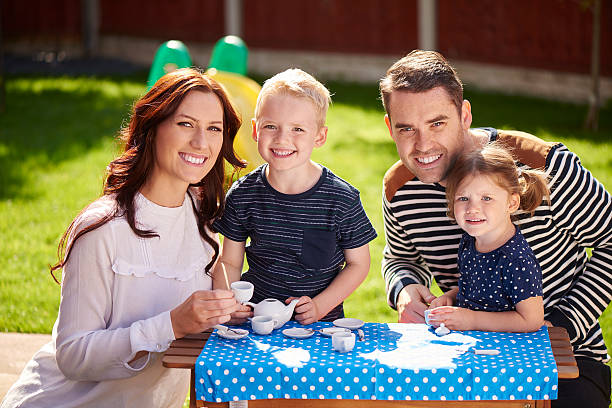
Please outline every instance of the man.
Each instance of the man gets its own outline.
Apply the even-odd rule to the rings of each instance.
[[[578,380],[559,380],[559,399],[553,402],[553,407],[608,407],[610,399],[610,369],[604,364],[609,358],[597,320],[612,298],[612,197],[604,188],[581,164],[577,156],[560,143],[549,143],[522,132],[491,129],[470,129],[472,118],[470,102],[463,100],[463,86],[455,71],[438,52],[416,50],[392,65],[380,83],[381,94],[386,113],[385,120],[401,160],[389,169],[384,180],[383,210],[386,242],[382,270],[386,282],[389,305],[397,309],[400,322],[424,322],[423,313],[435,296],[428,290],[434,276],[441,290],[446,291],[457,285],[457,252],[462,230],[446,216],[445,180],[459,156],[496,139],[511,148],[521,166],[544,169],[550,178],[551,201],[541,203],[533,216],[518,212],[518,224],[536,256],[543,272],[543,287],[546,324],[565,327],[569,333],[580,372]],[[591,258],[587,257],[586,247],[593,247]]]

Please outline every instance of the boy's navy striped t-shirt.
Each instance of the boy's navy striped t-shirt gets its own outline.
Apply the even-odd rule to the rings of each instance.
[[[343,250],[357,248],[366,244],[376,237],[376,233],[367,216],[360,201],[359,191],[324,167],[321,176],[315,186],[303,193],[292,195],[283,194],[271,187],[265,176],[266,163],[234,183],[227,194],[225,210],[222,217],[214,222],[213,229],[231,240],[241,242],[251,239],[245,249],[249,268],[240,278],[254,284],[255,288],[252,301],[257,303],[266,298],[273,298],[283,301],[291,296],[315,296],[324,290],[343,268],[345,261]],[[322,320],[331,320],[344,315],[341,303]]]

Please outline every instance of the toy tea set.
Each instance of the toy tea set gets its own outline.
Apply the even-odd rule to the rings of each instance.
[[[236,281],[231,284],[231,288],[237,301],[253,308],[254,316],[250,319],[252,330],[259,335],[268,335],[275,329],[279,329],[291,319],[298,299],[294,299],[287,305],[276,299],[265,299],[256,304],[249,301],[253,294],[254,287],[250,282],[242,281]],[[355,343],[355,335],[351,330],[358,330],[359,339],[364,340],[364,333],[360,328],[365,324],[361,319],[343,318],[333,321],[334,327],[327,327],[319,330],[295,327],[286,329],[281,332],[286,336],[297,339],[307,338],[313,335],[315,331],[332,338],[332,347],[339,352],[347,352],[353,350]],[[248,330],[233,328],[221,325],[215,325],[218,335],[228,339],[239,339],[245,337],[249,334]]]

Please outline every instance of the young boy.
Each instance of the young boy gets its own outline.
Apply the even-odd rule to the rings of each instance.
[[[266,298],[274,298],[288,303],[295,298],[299,298],[295,311],[295,319],[302,324],[308,324],[321,320],[329,321],[344,316],[342,303],[367,276],[370,264],[368,243],[376,237],[376,233],[366,215],[359,198],[359,191],[324,167],[310,160],[313,148],[322,146],[326,142],[327,128],[324,124],[330,100],[329,91],[312,76],[298,69],[289,69],[274,76],[265,82],[257,100],[253,124],[253,137],[258,145],[258,151],[266,163],[233,184],[227,195],[224,215],[213,224],[213,228],[225,236],[220,257],[213,273],[214,288],[226,288],[227,284],[240,279],[253,283],[255,288],[252,301],[256,303]],[[241,321],[248,315],[246,306],[235,314],[234,321]],[[245,250],[249,269],[241,276]],[[247,238],[251,238],[249,245],[245,246]]]

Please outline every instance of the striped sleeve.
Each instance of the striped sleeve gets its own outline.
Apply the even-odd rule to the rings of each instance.
[[[597,320],[612,299],[612,198],[599,181],[594,178],[590,172],[581,165],[579,158],[563,145],[559,145],[556,150],[549,156],[547,165],[551,178],[551,207],[553,220],[557,227],[571,237],[576,246],[592,248],[592,256],[585,262],[583,267],[575,271],[572,287],[554,307],[548,319],[554,324],[567,327],[573,341],[583,342],[593,327],[597,325]]]
[[[354,201],[347,208],[339,225],[340,235],[339,246],[344,249],[351,249],[361,247],[376,238],[377,234],[365,212],[358,193]]]
[[[424,260],[417,249],[410,241],[400,225],[394,215],[392,206],[383,192],[383,210],[384,226],[386,245],[383,252],[382,269],[383,277],[386,283],[387,301],[392,308],[396,308],[396,303],[398,295],[406,285],[418,283],[429,287],[432,280],[432,276]]]

